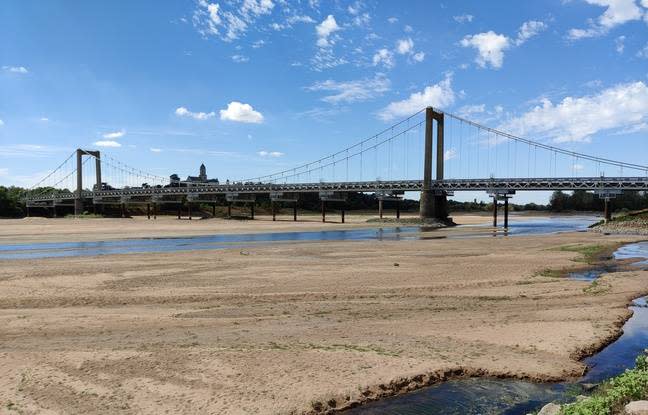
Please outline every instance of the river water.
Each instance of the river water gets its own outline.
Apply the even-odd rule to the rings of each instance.
[[[170,237],[156,238],[146,238],[84,242],[62,242],[0,245],[0,259],[34,259],[56,257],[70,257],[133,253],[166,252],[237,248],[247,248],[261,244],[270,244],[290,242],[329,241],[347,241],[436,239],[435,230],[417,226],[394,227],[296,232],[284,232],[237,234],[223,234],[174,238]],[[529,235],[581,230],[585,229],[597,219],[590,216],[581,217],[560,217],[536,219],[512,219],[506,232],[501,228],[494,230],[487,226],[458,226],[462,231],[460,235],[447,237],[452,238],[470,238],[475,237]]]

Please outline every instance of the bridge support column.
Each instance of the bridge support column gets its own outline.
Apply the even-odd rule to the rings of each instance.
[[[504,228],[507,229],[508,229],[508,225],[509,207],[509,199],[507,196],[504,200]]]
[[[276,221],[276,215],[275,202],[271,202],[272,218],[273,221]]]
[[[379,217],[381,219],[383,219],[383,200],[381,199],[379,199]]]
[[[322,199],[321,204],[322,222],[324,223],[326,220],[326,207],[324,199],[323,201]]]
[[[345,223],[345,213],[344,206],[341,210],[341,223]]]
[[[294,202],[293,209],[293,221],[297,222],[297,202]]]
[[[399,219],[400,219],[400,201],[396,201],[396,218]]]
[[[498,210],[498,203],[497,196],[494,196],[493,199],[493,227],[497,228]]]
[[[26,216],[29,217],[30,217],[30,208],[28,204],[26,206]]]
[[[56,205],[53,205],[52,208],[53,208],[53,212],[52,214],[53,218],[57,218],[57,210]]]
[[[177,215],[177,219],[180,220],[181,218],[181,211],[182,205],[180,205],[178,206]]]
[[[447,199],[445,192],[435,192],[431,189],[433,180],[432,175],[433,145],[433,125],[435,120],[437,127],[436,164],[436,180],[443,180],[444,164],[444,113],[435,111],[431,106],[426,109],[426,119],[425,142],[424,167],[423,188],[420,199],[420,218],[423,220],[431,219],[446,220],[448,216]]]
[[[212,217],[215,217],[216,215],[216,203],[212,203]]]
[[[125,218],[125,205],[126,204],[122,203],[121,202],[120,207],[121,218]]]
[[[157,218],[157,203],[153,203],[153,215],[155,221]]]
[[[150,220],[151,218],[150,204],[147,204],[147,219]]]
[[[189,220],[192,220],[192,203],[190,202],[188,202],[188,214]]]
[[[604,201],[604,219],[605,223],[609,222],[611,219],[612,211],[611,206],[611,202],[609,198],[605,198]]]
[[[83,188],[82,177],[82,158],[83,152],[81,149],[77,149],[76,154],[76,158],[77,166],[76,170],[77,176],[77,180],[76,193],[74,203],[74,215],[77,216],[83,214],[83,203],[82,194]]]
[[[231,219],[232,215],[232,203],[230,202],[228,202],[227,211],[227,218],[230,219]]]
[[[255,214],[255,204],[253,203],[251,203],[250,208],[251,220],[254,220]]]

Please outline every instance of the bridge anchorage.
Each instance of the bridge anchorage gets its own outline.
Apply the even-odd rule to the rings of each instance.
[[[117,206],[123,216],[127,216],[129,207],[137,205],[146,206],[146,217],[156,219],[161,206],[176,206],[179,220],[185,208],[190,220],[197,205],[209,205],[215,217],[217,205],[227,206],[227,217],[232,217],[232,206],[249,207],[249,218],[254,219],[255,205],[269,199],[273,220],[277,220],[277,209],[287,205],[293,208],[293,220],[297,221],[297,205],[307,193],[319,197],[323,222],[334,203],[338,207],[343,221],[351,193],[373,193],[377,201],[378,215],[383,218],[385,202],[394,207],[398,219],[405,192],[420,192],[419,218],[423,221],[448,221],[448,197],[457,192],[486,192],[493,200],[493,224],[497,227],[497,206],[501,200],[504,206],[504,227],[508,226],[508,200],[520,191],[584,190],[594,192],[605,201],[607,220],[611,215],[611,201],[623,191],[648,191],[648,166],[602,158],[553,146],[541,141],[534,141],[491,128],[451,113],[427,107],[371,136],[327,156],[283,171],[236,181],[221,183],[214,179],[208,180],[203,166],[199,176],[192,176],[183,182],[176,174],[166,178],[142,171],[98,151],[77,149],[43,179],[30,188],[23,197],[28,213],[39,211],[56,215],[71,210],[78,216],[88,207],[97,212],[107,205]]]

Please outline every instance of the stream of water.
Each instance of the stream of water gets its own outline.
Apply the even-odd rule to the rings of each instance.
[[[350,415],[395,415],[478,414],[482,415],[491,414],[517,415],[532,412],[553,401],[572,402],[577,394],[586,394],[589,385],[598,383],[608,378],[622,373],[625,369],[633,367],[636,357],[648,347],[648,305],[645,298],[634,299],[631,308],[634,315],[624,324],[622,336],[596,354],[583,360],[590,369],[578,382],[550,383],[536,383],[519,380],[477,378],[453,380],[419,390],[406,395],[386,399],[370,403],[344,412]],[[614,258],[621,259],[637,258],[636,266],[645,268],[648,264],[648,241],[623,246],[614,253]],[[605,268],[570,274],[571,279],[585,281],[593,281],[607,271]]]

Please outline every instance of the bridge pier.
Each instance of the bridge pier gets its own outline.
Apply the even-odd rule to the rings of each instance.
[[[612,211],[611,208],[611,202],[609,198],[605,198],[604,203],[604,222],[607,223],[611,220]]]
[[[325,223],[326,219],[326,207],[325,202],[323,199],[321,202],[321,206],[322,222]]]
[[[341,223],[345,223],[345,212],[344,207],[342,207],[341,212]]]
[[[424,171],[423,188],[420,199],[420,216],[421,220],[437,219],[443,221],[448,219],[447,196],[444,191],[436,191],[432,190],[432,184],[433,180],[432,175],[433,145],[433,131],[434,121],[436,121],[437,130],[436,153],[436,180],[443,180],[444,174],[444,113],[435,111],[432,107],[426,107],[426,114],[425,144],[424,165]]]
[[[400,219],[400,201],[396,201],[396,219]]]
[[[187,203],[188,209],[188,214],[189,220],[192,220],[192,203],[190,202]]]
[[[232,215],[232,202],[228,202],[227,209],[227,218],[230,219],[231,219]]]
[[[509,199],[507,196],[504,200],[504,228],[507,229],[508,229],[508,225],[509,205]]]
[[[147,219],[150,220],[151,218],[150,204],[148,202],[147,204]]]
[[[276,209],[275,202],[271,202],[272,218],[273,221],[276,221]]]
[[[216,215],[216,203],[212,203],[212,217],[215,217]]]
[[[250,214],[251,220],[254,220],[255,216],[255,204],[253,201],[250,205]]]
[[[297,203],[295,200],[293,207],[293,221],[297,222]]]
[[[157,218],[157,203],[153,203],[153,215],[155,221]]]
[[[382,219],[383,219],[383,199],[379,199],[379,218]]]
[[[493,198],[493,227],[495,228],[497,227],[498,215],[498,204],[497,195],[494,195]]]

